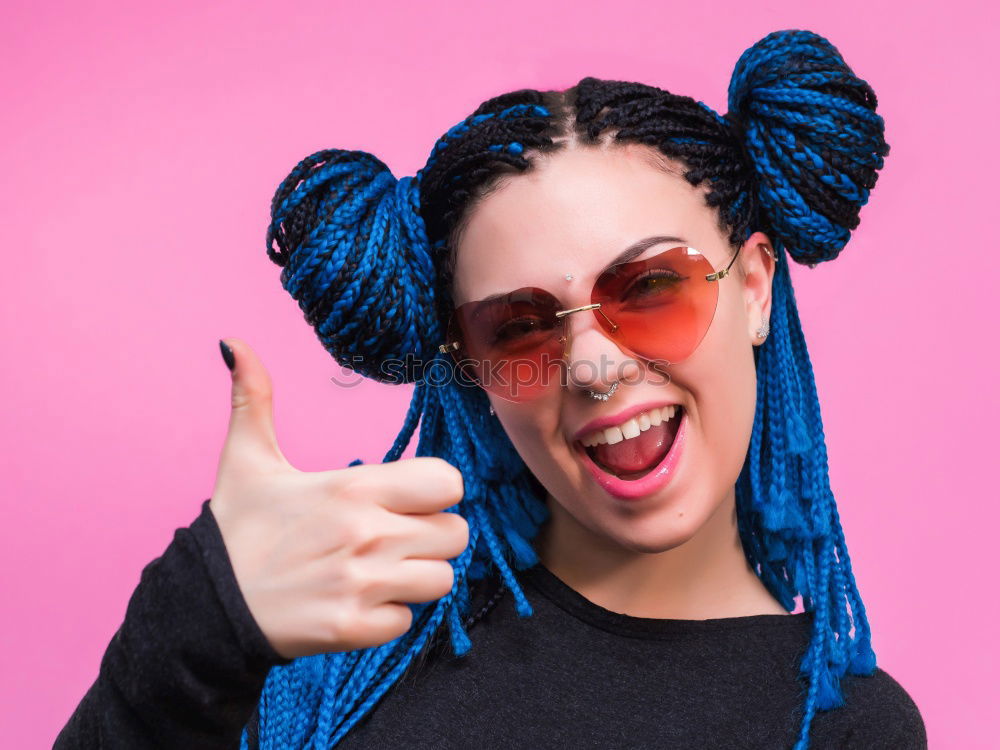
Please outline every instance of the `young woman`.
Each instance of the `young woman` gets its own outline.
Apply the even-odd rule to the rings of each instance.
[[[832,261],[846,245],[889,149],[874,93],[825,38],[803,30],[771,33],[741,55],[733,75],[726,116],[688,97],[640,84],[586,78],[566,92],[519,90],[489,100],[439,139],[419,175],[396,180],[380,160],[362,151],[324,150],[299,163],[274,195],[267,251],[319,338],[339,363],[378,381],[416,384],[402,430],[383,464],[315,473],[298,472],[281,456],[271,422],[271,382],[252,350],[238,338],[219,343],[233,375],[233,412],[214,490],[197,520],[145,571],[95,684],[57,740],[57,747],[441,747],[926,748],[924,722],[908,693],[876,663],[868,622],[830,488],[819,404],[786,264]],[[417,459],[398,459],[420,422]]]

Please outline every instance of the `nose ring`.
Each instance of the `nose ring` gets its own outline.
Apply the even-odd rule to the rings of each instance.
[[[592,399],[603,401],[607,401],[616,391],[620,382],[619,380],[616,380],[608,391],[604,392],[596,392],[587,388],[586,392]]]
[[[601,308],[601,303],[593,303],[569,309],[556,311],[555,318],[562,318],[573,313],[588,310],[592,310],[604,316],[607,321],[612,325],[610,332],[614,333],[618,327],[607,315]],[[604,392],[596,392],[589,389],[585,389],[586,393],[595,400],[606,401],[616,392],[620,381],[616,380],[608,391]],[[569,353],[567,346],[569,338],[568,333],[560,337],[560,341],[564,346],[563,357],[568,359]]]

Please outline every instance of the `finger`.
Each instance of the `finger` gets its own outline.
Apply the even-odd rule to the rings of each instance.
[[[370,603],[373,605],[380,602],[417,603],[433,601],[446,595],[452,590],[454,579],[454,571],[450,563],[441,560],[405,559],[393,564],[391,574],[386,576],[380,585],[371,587],[372,595],[378,599]]]
[[[468,521],[458,514],[451,512],[430,514],[393,514],[398,526],[385,541],[385,550],[400,559],[416,559],[447,560],[455,558],[462,554],[468,545],[469,537]]]
[[[464,494],[464,483],[460,472],[442,459],[435,457],[420,457],[377,464],[363,464],[327,473],[335,491],[373,500],[389,510],[403,514],[425,514],[437,512],[453,506],[460,502]]]
[[[355,638],[354,648],[364,648],[381,645],[395,639],[407,632],[412,624],[412,612],[406,604],[394,602],[385,602],[367,610],[359,624],[359,633]]]
[[[273,455],[285,461],[278,445],[274,426],[272,384],[269,374],[255,352],[242,339],[228,338],[223,340],[232,352],[234,363],[232,371],[230,420],[226,440],[226,449],[230,451],[252,449]]]

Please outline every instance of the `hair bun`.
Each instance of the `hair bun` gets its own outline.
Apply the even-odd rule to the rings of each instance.
[[[271,204],[271,221],[267,233],[268,257],[283,269],[280,282],[300,306],[325,348],[343,365],[371,378],[391,383],[413,382],[421,363],[426,364],[434,355],[441,336],[434,312],[434,272],[424,223],[418,211],[419,191],[416,177],[395,178],[384,163],[368,152],[337,150],[320,151],[301,161],[278,187]]]
[[[744,143],[757,177],[757,197],[766,222],[795,261],[812,264],[836,258],[858,225],[860,208],[867,202],[890,146],[884,141],[884,121],[876,112],[877,97],[867,82],[857,77],[831,42],[811,31],[787,30],[770,33],[740,55],[729,88],[727,117],[742,126]]]

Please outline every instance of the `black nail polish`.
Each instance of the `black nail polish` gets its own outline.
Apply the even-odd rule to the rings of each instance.
[[[235,364],[235,358],[232,349],[220,338],[219,343],[223,359],[229,370],[233,371]]]

